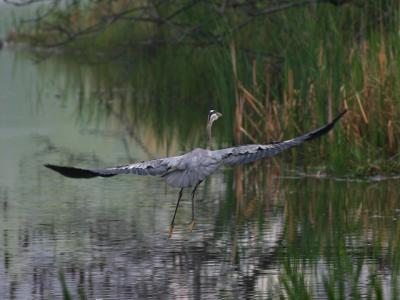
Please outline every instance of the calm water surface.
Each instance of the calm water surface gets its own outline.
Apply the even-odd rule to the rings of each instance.
[[[65,178],[43,167],[43,163],[70,164],[89,167],[109,166],[182,152],[203,141],[205,115],[188,107],[194,104],[184,103],[180,109],[189,115],[182,120],[171,112],[180,110],[174,101],[166,102],[154,112],[151,94],[133,85],[114,84],[112,89],[106,88],[105,79],[90,68],[52,59],[38,63],[27,53],[5,49],[0,54],[0,299],[57,299],[67,292],[75,299],[80,296],[92,299],[142,299],[149,297],[164,299],[206,299],[327,298],[398,297],[400,253],[400,206],[398,181],[387,181],[374,183],[312,178],[289,178],[290,172],[281,166],[279,160],[270,166],[266,162],[234,170],[223,170],[212,176],[199,188],[196,201],[197,227],[190,233],[187,227],[191,217],[190,194],[188,190],[178,213],[173,238],[167,239],[169,225],[179,190],[167,187],[161,179],[153,177],[122,176],[105,179],[77,180]],[[219,120],[214,132],[220,136],[224,122]]]

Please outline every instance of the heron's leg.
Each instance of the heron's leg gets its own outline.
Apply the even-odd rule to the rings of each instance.
[[[178,199],[175,209],[174,213],[169,229],[169,233],[168,237],[170,238],[172,235],[173,230],[174,226],[174,222],[175,218],[178,208],[182,195],[183,189],[182,187],[179,193]]]
[[[194,199],[195,193],[197,189],[197,188],[200,184],[203,181],[201,181],[197,183],[192,192],[192,220],[190,224],[189,225],[189,230],[192,231],[195,225],[195,221],[194,204]]]

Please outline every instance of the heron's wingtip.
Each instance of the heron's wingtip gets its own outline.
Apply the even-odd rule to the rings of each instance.
[[[335,117],[331,123],[333,123],[333,124],[337,122],[337,121],[343,117],[343,116],[347,111],[347,109],[345,109]]]
[[[45,165],[44,163],[44,167],[45,167],[52,170],[57,171],[57,166],[55,165],[50,164],[46,163]]]
[[[345,109],[339,114],[339,118],[342,117],[346,112],[347,114],[347,111],[349,110]]]
[[[304,141],[308,141],[327,133],[328,132],[333,129],[335,125],[347,111],[347,109],[345,109],[334,118],[331,122],[326,125],[311,132],[305,135],[304,136]]]
[[[72,178],[90,178],[100,176],[100,174],[90,170],[81,169],[72,167],[54,165],[50,164],[44,164],[45,167],[50,169],[64,176]]]

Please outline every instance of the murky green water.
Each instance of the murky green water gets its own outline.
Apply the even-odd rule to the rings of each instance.
[[[196,202],[197,226],[192,233],[186,228],[192,216],[188,190],[178,214],[173,238],[168,240],[168,225],[172,216],[178,191],[165,185],[161,179],[153,177],[122,176],[105,179],[77,180],[65,178],[43,167],[44,163],[69,164],[88,167],[107,166],[179,153],[203,142],[206,105],[194,110],[195,103],[178,104],[172,98],[156,106],[150,92],[119,82],[113,82],[91,68],[75,65],[60,59],[51,59],[37,63],[26,53],[4,49],[0,56],[0,299],[53,299],[62,297],[64,283],[74,299],[84,295],[90,299],[144,299],[148,297],[164,299],[259,299],[283,297],[301,298],[354,298],[381,296],[394,299],[399,296],[400,234],[400,203],[398,181],[369,182],[350,182],[327,179],[281,177],[292,173],[266,162],[241,169],[221,171],[211,176],[199,189]],[[227,125],[221,121],[214,130],[222,141],[221,133]]]

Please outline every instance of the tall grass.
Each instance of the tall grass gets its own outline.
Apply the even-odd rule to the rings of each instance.
[[[400,158],[397,153],[400,145],[399,103],[397,99],[400,92],[399,76],[400,42],[398,34],[400,25],[398,0],[370,0],[339,6],[322,4],[284,10],[278,13],[256,18],[246,27],[236,31],[238,25],[247,17],[240,13],[231,13],[218,18],[210,18],[210,12],[205,5],[197,5],[179,16],[178,21],[204,25],[203,32],[218,34],[226,32],[216,45],[207,36],[202,40],[207,47],[193,47],[186,44],[177,50],[175,46],[162,47],[150,43],[155,37],[175,41],[175,32],[161,26],[138,23],[118,22],[111,24],[95,35],[85,36],[68,45],[69,49],[79,52],[81,57],[111,57],[133,67],[139,57],[136,49],[146,41],[146,58],[151,69],[151,77],[129,75],[130,86],[139,86],[138,82],[142,82],[149,96],[149,108],[167,108],[167,101],[173,97],[178,106],[196,104],[203,113],[211,106],[218,107],[224,112],[226,123],[224,134],[237,143],[266,142],[289,138],[326,123],[345,107],[349,111],[336,130],[321,142],[294,151],[293,164],[314,165],[326,160],[327,170],[336,173],[366,175],[398,172],[400,168]],[[86,14],[81,10],[52,16],[52,22],[66,22],[74,28],[101,18],[104,10],[133,5],[128,1],[116,1],[111,8],[103,3],[92,5]],[[39,25],[35,37],[38,42],[55,38],[51,33]],[[176,9],[172,4],[163,6],[157,13],[167,16]]]
[[[325,157],[330,163],[330,168],[340,172],[347,172],[359,174],[367,174],[381,172],[388,173],[398,171],[399,126],[398,121],[399,106],[397,101],[399,86],[397,79],[399,71],[398,33],[398,3],[387,1],[375,1],[360,7],[350,5],[340,8],[321,6],[298,10],[291,10],[264,20],[265,26],[260,28],[257,33],[266,40],[261,43],[265,52],[280,55],[273,60],[265,62],[261,57],[248,59],[235,55],[232,59],[232,65],[246,65],[236,87],[237,93],[236,109],[240,112],[236,115],[236,132],[241,131],[240,135],[252,141],[257,140],[277,139],[298,134],[329,120],[340,110],[346,108],[350,111],[342,122],[341,130],[337,130],[319,149],[318,157]],[[305,160],[311,160],[317,149],[306,148]],[[245,43],[238,38],[236,43],[238,48]]]

